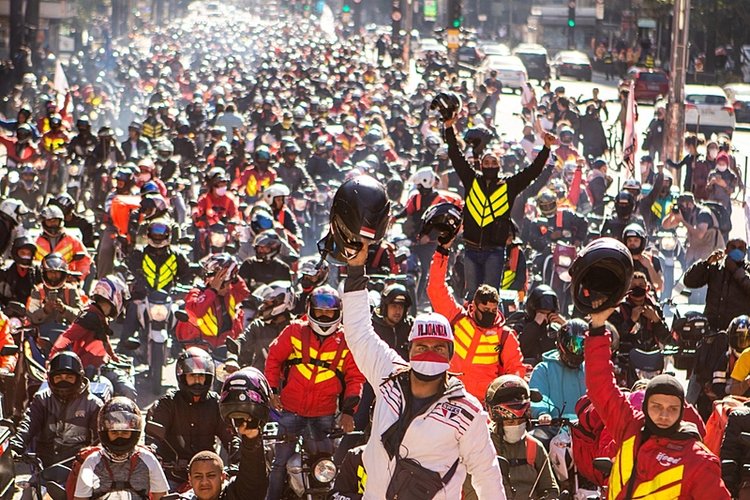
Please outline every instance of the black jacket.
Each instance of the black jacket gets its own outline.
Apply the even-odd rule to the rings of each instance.
[[[192,271],[186,257],[181,252],[175,252],[168,248],[163,253],[148,245],[142,249],[134,250],[127,259],[126,264],[129,271],[136,277],[131,287],[133,299],[143,299],[152,291],[157,289],[169,291],[175,283],[189,283],[192,277]],[[147,277],[147,272],[144,261],[146,255],[150,257],[156,268],[156,287],[152,286]],[[160,279],[169,277],[161,275],[172,271],[169,266],[163,267],[173,254],[175,258],[174,277],[158,288]]]
[[[374,329],[378,336],[400,355],[404,359],[408,359],[408,338],[413,322],[413,318],[407,315],[403,320],[394,327],[390,327],[382,316],[377,311],[372,313],[372,321]]]
[[[364,489],[367,478],[367,474],[364,468],[362,457],[365,445],[349,449],[344,458],[339,468],[331,494],[331,500],[362,500]]]
[[[521,172],[509,177],[500,176],[495,180],[486,180],[482,173],[474,170],[467,161],[459,148],[454,128],[448,127],[445,132],[449,157],[465,189],[466,208],[464,210],[464,239],[468,246],[483,249],[502,247],[506,245],[510,224],[511,208],[517,195],[525,189],[541,172],[551,152],[546,147],[541,150],[532,164]],[[477,205],[477,199],[479,203],[488,198],[487,207]],[[507,190],[503,195],[502,190]]]
[[[268,262],[260,260],[255,257],[252,257],[245,260],[241,265],[239,271],[239,276],[246,282],[248,289],[253,290],[262,284],[267,284],[277,280],[292,281],[291,272],[290,267],[277,257]]]
[[[744,261],[740,263],[735,271],[731,273],[726,267],[723,259],[716,263],[708,264],[706,260],[695,262],[687,271],[683,279],[685,286],[692,288],[699,288],[708,284],[704,314],[714,330],[725,330],[732,319],[740,315],[750,314],[750,262]]]
[[[36,284],[41,282],[41,274],[39,268],[36,266],[29,268],[24,276],[19,275],[19,269],[15,261],[5,270],[0,270],[0,305],[7,306],[8,302],[12,301],[19,302],[25,305],[32,291]]]
[[[240,351],[238,357],[238,363],[242,368],[251,366],[263,371],[268,352],[268,348],[270,344],[291,321],[287,315],[287,320],[278,323],[270,324],[259,318],[254,319],[245,329],[237,340],[240,344]]]
[[[535,365],[542,360],[542,354],[556,348],[556,344],[554,334],[551,338],[548,333],[550,330],[547,322],[540,325],[533,320],[535,319],[526,317],[522,323],[514,326],[518,336],[520,346],[525,362],[530,362]]]
[[[742,406],[732,410],[729,415],[723,441],[721,446],[720,455],[722,467],[722,477],[733,498],[737,498],[742,479],[748,479],[746,475],[742,472],[743,464],[750,464],[750,447],[746,446],[742,444],[741,435],[744,432],[750,432],[750,407],[746,406]]]
[[[609,322],[615,327],[620,337],[620,352],[627,353],[632,347],[647,350],[658,349],[657,343],[666,344],[670,339],[670,331],[664,320],[662,309],[656,301],[648,297],[645,304],[655,308],[662,321],[651,322],[642,314],[638,321],[639,328],[635,328],[636,323],[632,321],[632,311],[636,307],[627,296],[609,318]]]

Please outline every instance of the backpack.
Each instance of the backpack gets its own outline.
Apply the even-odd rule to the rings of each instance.
[[[717,202],[711,201],[703,201],[702,203],[705,207],[710,209],[715,219],[717,227],[721,233],[726,234],[730,232],[732,228],[731,216],[728,210],[724,206]]]
[[[74,500],[74,496],[78,477],[82,466],[86,459],[94,452],[102,450],[102,445],[89,446],[82,449],[77,453],[71,466],[71,470],[65,484],[65,489],[67,493],[67,500]],[[130,464],[128,481],[125,486],[129,486],[130,476],[137,465],[139,457],[139,447],[136,445],[135,451],[130,455],[129,464]],[[110,467],[107,464],[106,469],[113,483],[116,484],[119,482],[114,481],[114,477]],[[148,498],[148,492],[138,491],[137,494],[144,498]]]
[[[714,401],[713,406],[713,410],[706,424],[706,434],[703,440],[704,445],[713,453],[718,457],[720,454],[720,450],[724,434],[727,424],[730,412],[735,408],[742,406],[746,401],[750,401],[750,398],[739,396],[727,396],[720,400]]]

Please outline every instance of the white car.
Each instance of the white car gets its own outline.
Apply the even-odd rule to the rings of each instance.
[[[447,54],[447,47],[434,38],[423,38],[419,43],[418,47],[415,52],[415,58],[419,60],[424,58],[426,53],[431,52],[443,54]]]
[[[475,76],[475,88],[482,84],[489,78],[492,71],[496,71],[498,80],[502,83],[502,87],[520,91],[528,80],[527,71],[521,59],[515,56],[488,56],[484,59]]]
[[[717,86],[685,85],[685,124],[688,131],[702,133],[707,139],[713,134],[726,133],[730,138],[735,130],[736,120],[734,109],[722,88]]]
[[[511,55],[511,51],[509,47],[505,44],[492,41],[480,41],[478,46],[482,51],[485,55],[507,56]]]

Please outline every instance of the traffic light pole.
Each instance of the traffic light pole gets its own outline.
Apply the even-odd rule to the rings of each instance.
[[[685,113],[684,96],[688,55],[687,51],[689,26],[690,0],[675,0],[672,33],[672,46],[670,66],[672,70],[670,91],[666,117],[666,130],[662,160],[670,159],[676,161],[681,160],[681,152],[685,127]],[[679,181],[679,176],[674,178]]]

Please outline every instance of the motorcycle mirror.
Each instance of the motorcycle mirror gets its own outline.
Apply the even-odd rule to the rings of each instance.
[[[145,426],[145,433],[149,436],[156,438],[160,440],[165,440],[166,436],[166,430],[163,425],[151,420],[147,420]]]
[[[12,356],[17,354],[20,350],[18,346],[16,345],[5,345],[0,351],[0,355],[3,356]]]
[[[126,350],[134,350],[138,349],[141,345],[141,343],[139,339],[134,337],[130,337],[126,339],[125,339],[122,344],[122,348]]]
[[[543,397],[541,393],[538,389],[530,389],[530,398],[531,402],[537,403],[542,401]]]
[[[225,341],[226,347],[227,347],[227,351],[232,354],[238,355],[240,350],[240,346],[236,339],[235,339],[231,337],[227,337]]]
[[[188,314],[183,310],[177,310],[174,312],[175,318],[179,321],[184,322],[188,322],[189,320]]]
[[[607,457],[598,457],[593,459],[593,465],[595,469],[603,473],[604,475],[609,476],[612,470],[613,464],[612,460]]]

